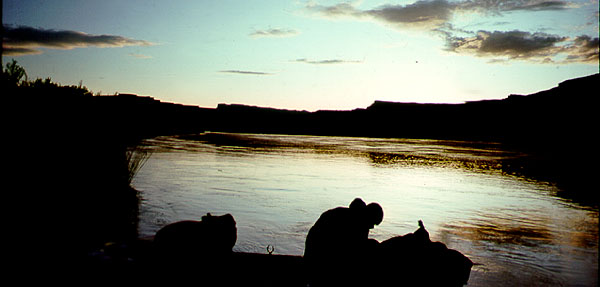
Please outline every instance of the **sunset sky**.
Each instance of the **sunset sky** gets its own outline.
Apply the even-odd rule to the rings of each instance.
[[[223,102],[302,110],[365,108],[375,101],[456,103],[475,100],[504,98],[511,94],[526,94],[551,88],[567,79],[598,73],[598,0],[483,0],[385,1],[223,1],[131,1],[113,0],[91,1],[55,1],[3,0],[3,64],[15,58],[26,70],[30,79],[51,77],[55,81],[67,85],[82,83],[95,93],[112,94],[119,92],[151,96],[163,101],[210,107]]]

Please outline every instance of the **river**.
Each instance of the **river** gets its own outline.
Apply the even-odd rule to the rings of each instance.
[[[144,142],[152,154],[135,177],[133,184],[142,196],[139,231],[141,237],[150,237],[162,226],[178,220],[197,219],[209,212],[214,215],[232,214],[237,222],[238,238],[234,251],[266,253],[267,245],[273,246],[276,254],[302,255],[307,231],[325,209],[348,205],[357,196],[368,202],[377,202],[384,208],[384,221],[370,232],[370,236],[380,241],[417,230],[417,220],[422,220],[433,241],[439,241],[469,257],[474,263],[468,286],[598,286],[598,209],[559,197],[560,189],[555,183],[536,180],[514,172],[514,163],[527,156],[520,152],[508,150],[499,143],[426,140],[211,133],[187,137],[159,137]]]

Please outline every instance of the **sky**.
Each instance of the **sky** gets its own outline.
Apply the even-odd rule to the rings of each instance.
[[[14,59],[25,68],[29,79],[48,78],[65,85],[82,84],[97,94],[131,93],[153,97],[162,101],[213,108],[221,103],[240,104],[298,110],[348,110],[367,107],[376,100],[400,102],[447,103],[506,98],[509,94],[527,94],[552,88],[564,80],[598,73],[598,0],[510,0],[336,1],[283,1],[279,0],[245,1],[172,1],[4,0],[2,13],[4,30],[2,65]]]

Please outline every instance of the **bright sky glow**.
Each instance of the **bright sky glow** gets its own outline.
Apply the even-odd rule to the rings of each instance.
[[[95,93],[112,94],[116,92],[149,95],[163,101],[211,107],[221,103],[235,103],[302,110],[365,108],[375,100],[454,103],[482,99],[504,98],[511,94],[525,94],[548,89],[567,79],[598,73],[598,0],[514,0],[354,1],[132,1],[109,0],[99,1],[60,1],[4,0],[3,5],[4,44],[3,64],[14,58],[25,68],[30,79],[50,77],[61,84],[76,84],[80,81]]]

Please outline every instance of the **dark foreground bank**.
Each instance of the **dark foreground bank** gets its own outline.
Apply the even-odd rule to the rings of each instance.
[[[348,272],[346,264],[342,267],[331,264],[320,270],[318,281],[311,272],[311,265],[301,256],[279,255],[272,254],[268,247],[265,254],[237,252],[232,252],[231,248],[235,243],[235,222],[230,215],[216,217],[209,214],[200,221],[184,221],[171,224],[158,231],[154,239],[138,240],[125,244],[109,244],[100,249],[90,253],[85,263],[86,271],[95,274],[124,275],[135,278],[175,282],[192,280],[199,285],[216,286],[407,286],[462,286],[468,283],[472,262],[458,251],[450,249],[440,242],[431,242],[423,224],[413,233],[395,237],[380,243],[369,260],[352,267],[353,272]],[[341,274],[343,278],[334,277]]]

